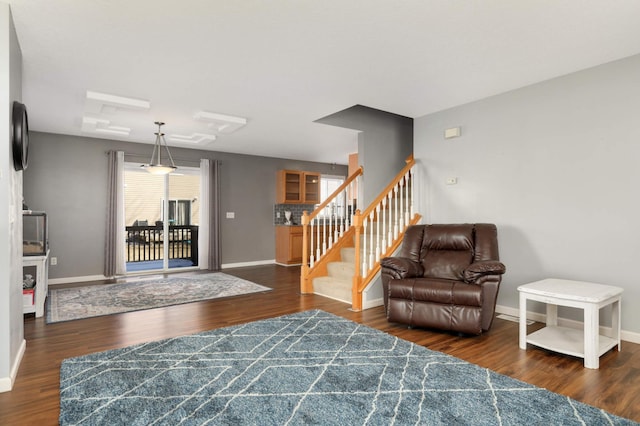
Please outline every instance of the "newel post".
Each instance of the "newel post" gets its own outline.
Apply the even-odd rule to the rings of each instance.
[[[352,309],[355,311],[362,311],[362,295],[359,289],[363,279],[361,269],[361,246],[362,224],[363,221],[361,212],[358,208],[353,215],[353,225],[355,229],[355,235],[354,239],[355,247],[355,272],[352,283]]]
[[[302,256],[301,277],[300,290],[302,294],[313,293],[313,287],[311,282],[308,277],[309,273],[309,237],[308,233],[309,215],[307,211],[303,211],[301,218],[301,222],[303,229]]]

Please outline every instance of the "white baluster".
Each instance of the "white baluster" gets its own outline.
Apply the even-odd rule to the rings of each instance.
[[[380,260],[381,254],[381,249],[380,228],[380,210],[381,206],[379,203],[376,207],[376,223],[375,221],[376,229],[376,251],[375,258],[376,262]]]
[[[346,232],[347,228],[347,213],[348,209],[347,205],[348,195],[348,187],[345,187],[343,194],[344,199],[342,204],[343,204],[342,214],[341,221],[341,237]]]
[[[353,222],[354,206],[354,182],[357,181],[357,177],[356,180],[351,182],[349,186],[349,211],[347,215],[347,229],[351,226]]]
[[[338,215],[339,211],[339,206],[335,206],[335,211],[333,215],[333,243],[337,243],[340,238],[340,216]],[[339,194],[337,198],[336,196],[336,200],[339,200],[340,195]]]
[[[323,223],[323,236],[322,253],[323,257],[326,253],[327,249],[327,239],[326,220],[326,213],[323,217],[322,221]]]
[[[394,195],[395,199],[394,210],[394,228],[393,239],[394,241],[397,239],[399,232],[398,225],[398,186],[397,184],[394,188]]]
[[[411,219],[409,205],[410,200],[409,196],[409,192],[410,174],[409,176],[410,171],[407,171],[407,172],[405,176],[405,195],[405,228],[409,225]]]
[[[403,177],[398,181],[399,187],[400,202],[399,211],[400,212],[399,217],[400,221],[399,226],[399,230],[400,232],[404,230],[405,225],[404,208],[405,203],[404,198],[404,190],[403,192],[405,182]]]
[[[333,218],[332,214],[332,210],[330,206],[326,207],[329,209],[329,214],[324,217],[327,218],[327,228],[326,230],[328,238],[327,241],[327,249],[330,250],[333,244],[332,220]]]
[[[364,218],[363,222],[362,237],[362,242],[363,240],[362,247],[362,260],[363,258],[362,265],[362,275],[363,277],[367,275],[367,242],[366,233],[368,221],[368,218]]]
[[[319,222],[316,228],[317,235],[316,250],[316,260],[319,260],[321,256],[321,246],[320,233],[320,229],[321,227]]]
[[[314,264],[314,240],[313,229],[315,218],[310,221],[308,229],[309,234],[310,238],[310,258],[309,265],[310,263],[310,268],[313,268]],[[304,263],[304,258],[303,261]]]
[[[415,215],[415,207],[414,203],[415,197],[415,184],[416,180],[415,173],[415,164],[411,169],[411,217],[412,219]]]
[[[374,242],[374,234],[373,229],[371,229],[370,232],[370,252],[368,256],[369,260],[369,264],[368,267],[367,272],[371,269],[373,268],[374,260],[374,253],[375,249]],[[374,224],[373,220],[374,218],[374,210],[372,210],[369,216],[371,223],[372,228]]]
[[[389,212],[388,217],[388,235],[387,239],[389,247],[392,244],[393,240],[393,234],[392,236],[393,228],[393,208],[392,199],[393,189],[391,189],[387,195],[388,205],[389,206],[388,211]]]
[[[347,196],[347,189],[346,187],[343,193],[344,200],[342,204],[342,213],[340,219],[340,236],[341,238],[344,234],[345,230],[345,223],[347,207],[347,202],[346,204]]]
[[[381,244],[384,252],[386,253],[388,246],[387,247],[386,228],[386,206],[387,196],[383,197],[381,201],[382,207],[382,221],[379,220],[378,223],[382,225],[382,244]]]

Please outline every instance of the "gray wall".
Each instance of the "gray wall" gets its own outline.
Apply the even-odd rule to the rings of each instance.
[[[498,225],[501,256],[507,268],[497,304],[518,308],[517,285],[549,277],[599,282],[623,287],[622,329],[640,333],[640,287],[637,282],[636,270],[640,255],[640,200],[638,196],[640,145],[640,55],[629,58],[416,119],[415,124],[415,156],[422,166],[427,197],[422,198],[420,206],[426,222],[494,222]],[[461,125],[462,137],[444,141],[444,129]],[[458,185],[445,185],[446,177],[458,177]],[[576,312],[560,311],[561,316],[572,317]]]
[[[361,189],[362,203],[359,199],[359,206],[367,206],[389,183],[406,164],[405,160],[413,153],[413,119],[360,105],[352,107],[318,120],[317,122],[361,131],[358,135],[358,163],[364,167],[363,182]]]
[[[22,230],[21,204],[23,173],[14,171],[12,156],[12,145],[10,136],[11,122],[11,107],[14,100],[20,101],[22,97],[22,57],[9,6],[0,2],[0,146],[2,150],[0,157],[0,391],[10,390],[19,365],[18,361],[24,346],[22,302]]]
[[[127,161],[148,162],[153,145],[131,143],[72,136],[32,132],[31,165],[24,175],[25,201],[31,210],[42,210],[48,213],[51,255],[58,258],[58,266],[50,266],[50,278],[84,277],[102,275],[103,269],[106,197],[107,163],[106,151],[111,150],[123,150]],[[280,169],[307,170],[334,175],[347,175],[347,165],[332,166],[328,164],[175,148],[170,149],[178,166],[197,166],[201,157],[220,160],[221,200],[221,250],[223,266],[251,262],[269,261],[275,259],[275,235],[273,216],[276,193],[276,171]],[[235,219],[226,219],[225,212],[235,212]]]

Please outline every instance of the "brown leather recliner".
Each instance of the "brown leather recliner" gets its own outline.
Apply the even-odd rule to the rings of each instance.
[[[488,330],[492,324],[499,286],[506,267],[499,261],[496,225],[490,224],[433,224],[410,226],[406,231],[399,256],[381,259],[385,309],[388,321],[416,326],[441,329],[476,335]]]

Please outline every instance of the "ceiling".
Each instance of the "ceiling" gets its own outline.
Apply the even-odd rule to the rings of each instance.
[[[357,137],[354,131],[313,122],[326,116],[358,104],[414,118],[562,75],[640,53],[640,2],[636,0],[483,0],[400,0],[240,0],[6,0],[11,8],[23,57],[23,101],[29,109],[30,128],[36,131],[154,143],[155,120],[164,121],[167,135],[180,135],[183,139],[170,138],[169,145],[217,151],[345,164],[349,153],[357,151]],[[247,120],[225,128],[206,114],[219,114]]]

